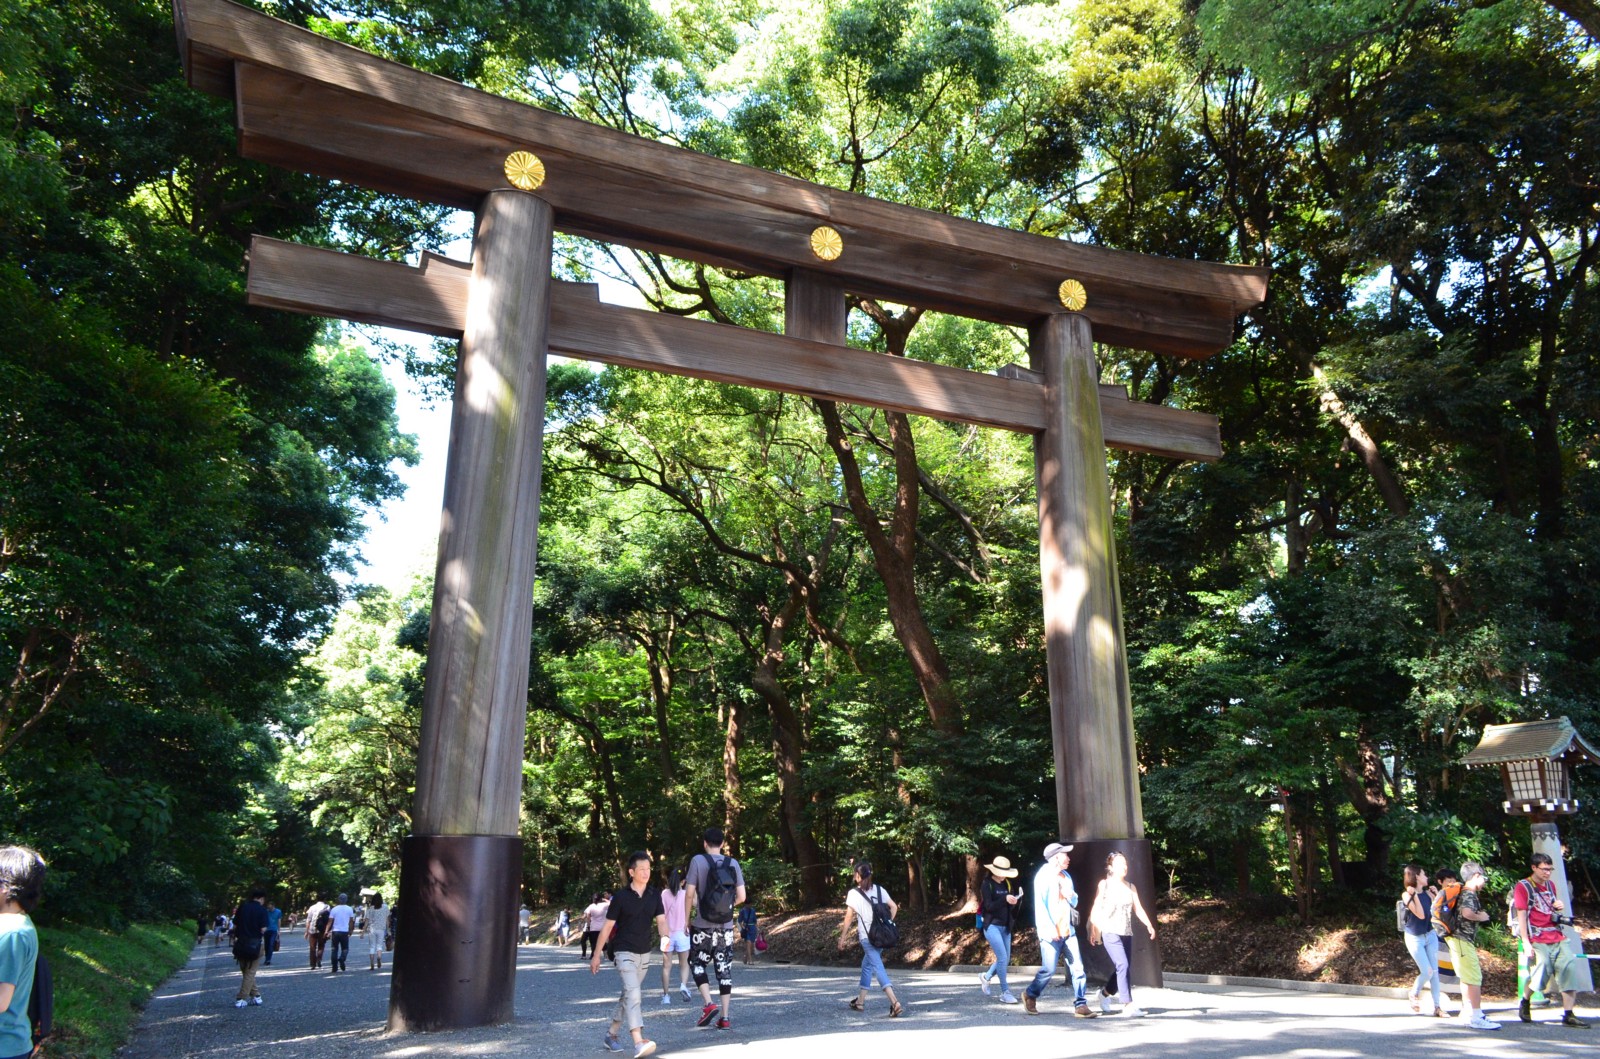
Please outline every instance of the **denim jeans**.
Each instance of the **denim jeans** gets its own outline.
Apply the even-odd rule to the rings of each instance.
[[[1007,973],[1010,956],[1012,936],[1008,928],[990,924],[985,926],[984,935],[995,955],[995,961],[986,972],[986,976],[998,976],[1002,992],[1009,992]]]
[[[1049,985],[1058,964],[1064,955],[1067,962],[1074,992],[1075,1004],[1086,1004],[1086,979],[1078,940],[1075,934],[1067,938],[1051,940],[1041,940],[1041,968],[1027,988],[1025,992],[1036,1000]]]
[[[263,966],[271,966],[274,948],[279,942],[279,931],[271,930],[265,930],[263,936]]]
[[[876,976],[882,988],[890,988],[892,984],[883,963],[881,951],[863,939],[861,943],[863,952],[861,965],[860,988],[867,989],[871,987],[873,975]]]
[[[643,1027],[641,1000],[642,987],[650,964],[650,954],[626,952],[617,950],[615,964],[621,980],[622,988],[617,1007],[611,1019],[629,1031]]]
[[[1419,997],[1425,984],[1430,987],[1433,1004],[1436,1010],[1441,1007],[1440,982],[1438,964],[1439,938],[1430,929],[1427,933],[1419,935],[1406,932],[1404,938],[1407,950],[1420,971],[1410,990],[1411,995]]]
[[[1103,934],[1102,939],[1108,955],[1111,959],[1114,967],[1118,1001],[1125,1005],[1131,1004],[1131,996],[1129,980],[1129,963],[1128,952],[1131,947],[1132,937],[1127,935]]]
[[[330,935],[331,960],[335,971],[346,971],[349,948],[349,932],[334,931]]]

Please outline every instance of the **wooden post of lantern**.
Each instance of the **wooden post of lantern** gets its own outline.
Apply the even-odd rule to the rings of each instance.
[[[552,210],[534,195],[508,189],[488,193],[478,214],[467,315],[459,355],[429,641],[413,824],[402,850],[398,924],[389,1016],[391,1030],[433,1030],[505,1023],[514,1018],[515,918],[520,899],[522,856],[519,821],[545,398],[546,353],[551,284]]]
[[[1556,818],[1576,812],[1580,804],[1571,796],[1570,767],[1579,763],[1600,764],[1600,754],[1584,740],[1566,716],[1556,719],[1488,726],[1480,743],[1462,760],[1470,767],[1498,766],[1507,794],[1502,806],[1509,814],[1529,817],[1532,852],[1548,854],[1554,866],[1552,877],[1558,897],[1572,910],[1571,891],[1565,869],[1563,849]],[[1581,991],[1593,990],[1592,973],[1588,960],[1584,958],[1582,938],[1571,925],[1565,928],[1566,943],[1577,956],[1582,976]]]

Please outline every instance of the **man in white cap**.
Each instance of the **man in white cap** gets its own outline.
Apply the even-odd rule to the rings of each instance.
[[[1023,1003],[1028,1014],[1038,1014],[1037,1000],[1050,983],[1060,960],[1064,958],[1068,963],[1074,991],[1074,1014],[1080,1018],[1095,1018],[1086,1001],[1086,978],[1076,928],[1079,919],[1078,896],[1068,870],[1072,845],[1053,841],[1044,850],[1045,863],[1036,873],[1033,883],[1035,927],[1040,947],[1041,968],[1024,992]]]

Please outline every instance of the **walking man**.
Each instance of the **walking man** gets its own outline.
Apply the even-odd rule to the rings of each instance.
[[[602,954],[608,941],[614,938],[612,950],[622,985],[621,995],[602,1043],[611,1053],[624,1050],[618,1034],[625,1024],[632,1037],[635,1059],[642,1059],[655,1051],[656,1043],[643,1037],[642,988],[647,973],[652,947],[650,928],[653,921],[659,936],[668,937],[666,919],[662,909],[660,889],[651,884],[652,861],[647,853],[638,850],[629,856],[625,870],[629,884],[616,892],[608,906],[605,919],[590,964],[591,974],[598,974]]]
[[[331,956],[333,964],[333,973],[347,970],[347,964],[350,934],[354,917],[354,909],[347,903],[347,894],[341,893],[338,897],[338,902],[329,912],[329,936],[331,944]]]
[[[1081,1018],[1095,1018],[1086,1000],[1086,978],[1076,929],[1079,919],[1078,896],[1068,870],[1072,845],[1053,842],[1044,849],[1045,864],[1038,870],[1033,880],[1035,928],[1040,948],[1041,968],[1024,992],[1023,1003],[1028,1014],[1038,1014],[1037,1000],[1050,984],[1059,961],[1066,959],[1074,991],[1074,1014]]]
[[[256,984],[256,974],[263,957],[264,939],[268,918],[264,904],[266,891],[256,887],[235,912],[232,923],[233,954],[241,970],[242,978],[234,1006],[238,1009],[251,1004],[260,1006],[263,1002]]]
[[[731,974],[735,924],[735,909],[746,901],[746,884],[738,861],[723,854],[724,834],[720,828],[710,827],[703,832],[703,852],[691,859],[686,886],[686,901],[690,911],[691,971],[704,1005],[696,1024],[704,1028],[715,1020],[718,1029],[730,1029]],[[708,970],[715,972],[720,996],[720,1006],[711,999]]]
[[[305,924],[305,934],[308,944],[309,965],[311,969],[320,969],[326,940],[326,929],[330,907],[320,896],[307,910]]]
[[[1475,942],[1478,925],[1491,917],[1482,909],[1479,893],[1487,879],[1478,862],[1469,861],[1462,865],[1460,871],[1461,890],[1457,902],[1453,932],[1446,939],[1456,974],[1462,985],[1463,1006],[1459,1015],[1472,1028],[1482,1030],[1499,1030],[1501,1024],[1484,1016],[1481,1009],[1482,973]]]
[[[273,955],[279,945],[281,922],[283,911],[275,906],[274,902],[267,900],[265,904],[267,923],[263,937],[263,967],[272,965]]]
[[[1564,1011],[1561,1025],[1574,1028],[1587,1028],[1588,1024],[1575,1015],[1577,958],[1566,944],[1560,921],[1566,906],[1559,897],[1553,880],[1554,862],[1548,854],[1536,853],[1532,855],[1530,877],[1516,883],[1513,889],[1512,906],[1516,913],[1517,936],[1535,959],[1520,998],[1519,1013],[1522,1022],[1532,1022],[1530,994],[1535,991],[1544,992],[1552,983],[1561,991]]]

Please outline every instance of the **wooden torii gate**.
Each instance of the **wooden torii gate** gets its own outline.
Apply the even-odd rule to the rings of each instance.
[[[1186,357],[1207,357],[1231,341],[1235,317],[1264,299],[1264,271],[1091,248],[884,202],[671,147],[500,98],[366,54],[224,0],[173,0],[183,66],[192,87],[235,100],[240,152],[250,158],[477,213],[471,265],[429,255],[418,268],[257,238],[249,251],[251,303],[461,338],[437,567],[412,834],[404,843],[390,1028],[422,1031],[511,1020],[521,856],[518,833],[547,352],[1027,432],[1035,437],[1046,645],[1060,839],[1078,844],[1073,866],[1081,891],[1100,875],[1107,849],[1125,851],[1135,878],[1153,890],[1137,777],[1104,446],[1207,461],[1221,455],[1217,421],[1208,415],[1130,401],[1119,388],[1099,386],[1094,340]],[[551,281],[551,237],[556,230],[786,280],[786,334],[777,335],[599,303],[594,289]],[[846,347],[847,292],[1028,328],[1031,366],[985,375]],[[1136,943],[1135,978],[1159,985],[1159,951]]]

